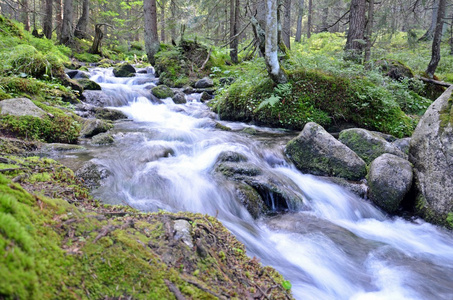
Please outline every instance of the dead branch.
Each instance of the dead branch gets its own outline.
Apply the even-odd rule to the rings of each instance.
[[[446,87],[450,87],[452,84],[442,81],[440,81],[423,77],[416,77],[419,79],[424,82],[425,82],[441,86]]]
[[[118,227],[111,225],[106,225],[108,226],[104,226],[101,231],[96,237],[93,241],[93,245],[95,243],[101,238],[105,236],[116,229]]]
[[[183,296],[178,287],[168,280],[166,278],[164,281],[168,288],[174,295],[177,300],[184,300],[187,299]]]
[[[200,69],[201,70],[203,70],[205,67],[207,63],[208,62],[212,52],[212,48],[210,48],[209,52],[206,59],[203,63]]]

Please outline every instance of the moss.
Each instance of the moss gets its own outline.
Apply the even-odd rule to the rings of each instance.
[[[159,85],[155,87],[151,90],[151,91],[153,95],[160,99],[171,98],[174,96],[174,93],[172,89],[165,85]]]
[[[114,67],[113,72],[116,77],[134,77],[135,75],[135,68],[131,65],[127,63],[123,63]]]
[[[101,90],[101,86],[97,83],[88,79],[78,79],[77,82],[82,86],[84,90]]]
[[[361,135],[357,131],[351,130],[345,130],[340,133],[339,140],[353,151],[369,165],[375,158],[386,152],[384,142],[386,141],[379,141],[378,137],[371,139],[367,139]]]

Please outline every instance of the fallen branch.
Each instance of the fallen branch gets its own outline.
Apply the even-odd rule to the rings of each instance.
[[[446,87],[450,87],[452,84],[442,81],[440,81],[423,77],[416,77],[419,79],[425,82],[437,85]]]
[[[96,237],[93,241],[93,245],[95,243],[101,238],[105,236],[116,229],[118,227],[111,225],[107,225],[102,228],[102,230]]]
[[[173,283],[166,279],[164,281],[168,288],[174,295],[177,300],[184,300],[186,299],[182,294],[178,288],[178,287],[173,284]]]
[[[204,287],[200,284],[199,283],[188,278],[183,278],[185,281],[193,285],[199,289],[212,295],[220,299],[226,299],[226,297],[224,297]]]
[[[20,167],[18,168],[12,168],[0,169],[0,173],[14,171],[18,170],[22,170],[25,168]]]
[[[208,62],[212,52],[212,47],[209,51],[209,52],[206,59],[203,63],[200,69],[201,70],[203,70],[205,67],[207,63]]]

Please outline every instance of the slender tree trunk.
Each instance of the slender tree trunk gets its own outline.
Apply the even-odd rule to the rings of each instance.
[[[282,33],[283,41],[285,45],[289,50],[290,48],[291,26],[291,0],[285,0],[285,5],[284,3],[285,10],[283,24],[283,28]]]
[[[434,0],[432,11],[431,23],[430,26],[422,37],[420,37],[419,41],[428,41],[433,39],[435,30],[436,29],[437,19],[439,8],[439,4],[440,0]]]
[[[345,57],[343,58],[359,62],[361,60],[365,42],[364,37],[366,22],[366,0],[352,0],[351,5],[349,17],[349,27],[345,49]]]
[[[238,17],[236,14],[236,6],[238,9],[238,4],[236,0],[230,0],[229,7],[230,5],[230,31],[229,35],[230,39],[230,57],[232,62],[236,64],[237,62],[238,64],[238,37],[235,37],[238,32]]]
[[[161,2],[160,17],[160,24],[161,34],[160,39],[161,37],[161,42],[165,43],[166,39],[165,28],[165,1],[163,1]]]
[[[89,53],[96,54],[102,54],[100,47],[101,47],[101,42],[103,37],[103,33],[101,29],[101,26],[102,28],[103,24],[96,24],[95,27],[95,33],[93,43],[90,50],[89,49]]]
[[[87,32],[87,28],[89,17],[89,0],[84,0],[83,3],[82,10],[82,14],[78,21],[77,25],[76,25],[74,34],[75,36],[76,37],[80,39],[84,39],[88,36]]]
[[[302,29],[302,21],[304,10],[304,0],[300,0],[299,3],[298,13],[297,24],[296,34],[295,38],[295,42],[299,42],[301,41]]]
[[[312,0],[309,0],[308,3],[308,12],[307,29],[307,38],[310,38],[311,36],[312,18],[313,11],[313,7]]]
[[[270,78],[277,84],[288,82],[286,76],[280,66],[278,58],[278,26],[277,11],[278,9],[277,0],[267,0],[267,11],[265,37],[265,58],[266,64]]]
[[[51,0],[45,0],[45,12],[43,22],[43,32],[45,36],[47,39],[51,39],[52,35],[52,30],[53,10],[53,1]]]
[[[432,53],[431,60],[426,71],[428,77],[433,78],[435,72],[441,57],[440,52],[440,47],[442,36],[444,21],[446,10],[446,0],[439,0],[439,4],[438,9],[436,25],[432,45]]]
[[[56,24],[57,40],[59,41],[61,40],[61,36],[63,20],[63,0],[56,0]]]
[[[156,0],[144,0],[144,9],[145,37],[144,35],[145,41],[145,46],[148,60],[151,64],[155,64],[155,60],[154,56],[158,51],[160,47],[159,38],[158,40],[157,21]]]
[[[30,27],[29,10],[29,5],[28,0],[22,0],[20,3],[21,8],[20,9],[20,23],[21,21],[24,25],[24,29],[28,31],[30,31]]]
[[[327,32],[328,30],[328,23],[329,7],[326,7],[322,9],[322,17],[321,28],[321,32]]]
[[[175,41],[177,37],[176,36],[176,23],[177,25],[176,18],[177,18],[176,13],[176,4],[174,0],[171,0],[170,7],[172,20],[171,23],[171,38],[174,42]]]
[[[64,0],[64,11],[63,18],[61,35],[60,39],[60,43],[66,45],[72,45],[74,36],[73,35],[74,31],[73,30],[73,0]]]
[[[368,9],[368,19],[366,29],[366,34],[365,38],[366,42],[365,55],[364,61],[367,62],[369,61],[371,56],[372,38],[373,27],[374,19],[374,0],[369,0]]]

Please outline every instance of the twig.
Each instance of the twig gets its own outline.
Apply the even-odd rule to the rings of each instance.
[[[204,287],[200,284],[199,283],[188,278],[183,278],[185,281],[193,285],[199,289],[212,295],[220,299],[226,299],[226,298]]]
[[[169,280],[165,279],[164,281],[168,288],[174,295],[177,300],[184,300],[186,299],[182,294],[177,286],[176,286],[171,282]]]
[[[210,56],[212,52],[212,48],[210,48],[209,52],[206,59],[203,63],[200,69],[201,70],[203,70],[204,69],[206,65],[209,60]]]
[[[22,170],[26,168],[18,167],[20,168],[12,168],[0,169],[0,173],[12,171],[18,170]]]
[[[116,229],[118,227],[110,225],[109,225],[102,227],[102,230],[96,237],[93,241],[93,245],[95,243],[101,238],[105,236]]]

